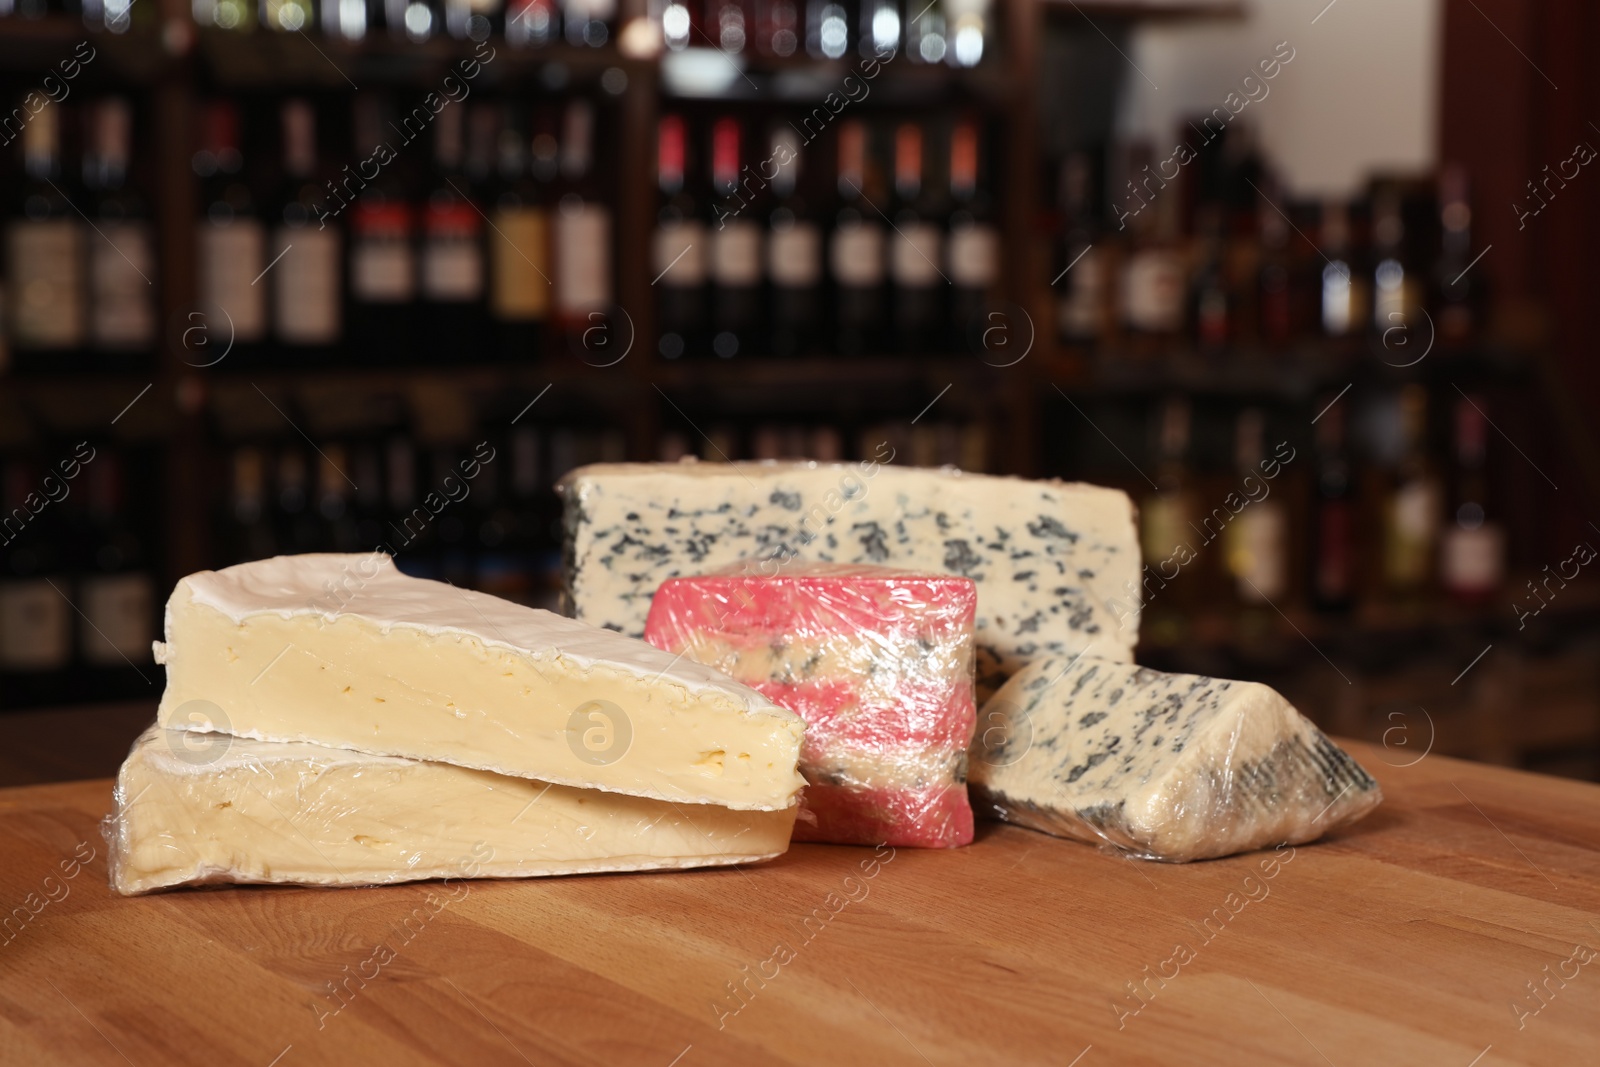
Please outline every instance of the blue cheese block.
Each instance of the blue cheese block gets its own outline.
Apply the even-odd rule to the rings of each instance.
[[[1366,771],[1274,690],[1262,684],[1163,672],[1098,658],[1049,656],[1039,659],[1011,679],[982,709],[969,765],[974,811],[1050,834],[1109,845],[1145,858],[1178,862],[1217,857],[1281,843],[1300,844],[1366,814],[1382,800],[1379,787]]]
[[[954,470],[897,467],[869,461],[853,464],[776,462],[717,464],[690,461],[677,464],[606,464],[581,467],[564,478],[564,611],[579,620],[634,636],[642,635],[652,595],[665,579],[710,572],[745,561],[757,575],[777,575],[792,559],[884,566],[965,576],[977,582],[976,650],[978,691],[986,695],[1033,658],[1053,653],[1084,652],[1130,662],[1138,634],[1139,550],[1131,501],[1121,491],[1082,484],[977,475]]]

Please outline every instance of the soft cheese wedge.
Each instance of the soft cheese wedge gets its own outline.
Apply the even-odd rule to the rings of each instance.
[[[166,607],[166,643],[155,646],[168,678],[157,720],[165,727],[228,733],[257,740],[311,742],[378,754],[442,762],[576,787],[745,810],[789,808],[804,782],[796,768],[804,725],[799,717],[713,670],[615,633],[451,585],[404,576],[384,554],[281,556],[181,579]]]
[[[580,620],[633,635],[643,634],[652,595],[666,578],[705,574],[747,559],[760,576],[775,576],[792,560],[878,565],[963,576],[975,581],[978,592],[975,637],[978,691],[987,695],[1030,659],[1054,652],[1073,654],[1089,649],[1098,656],[1129,661],[1138,638],[1141,558],[1130,499],[1118,490],[1083,484],[980,475],[949,468],[921,469],[865,461],[851,465],[804,462],[636,464],[604,464],[581,467],[563,478],[567,612]]]
[[[1264,846],[1311,841],[1329,829],[1367,814],[1382,798],[1376,781],[1274,690],[1262,684],[1158,672],[1132,665],[1089,658],[1046,657],[1016,675],[981,709],[969,772],[976,811],[1054,835],[1110,844],[1144,858],[1183,861],[1223,856]]]
[[[367,885],[435,878],[514,877],[726,865],[772,858],[786,850],[797,809],[746,813],[709,805],[687,805],[566,787],[458,767],[304,744],[264,742],[151,727],[136,743],[117,780],[115,812],[107,831],[113,887],[127,895],[180,885],[213,882]]]

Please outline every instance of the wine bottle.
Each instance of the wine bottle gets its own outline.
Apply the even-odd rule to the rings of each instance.
[[[1495,516],[1487,469],[1488,420],[1481,407],[1487,399],[1462,396],[1456,403],[1453,440],[1454,468],[1452,474],[1453,505],[1440,546],[1440,573],[1442,588],[1459,600],[1478,603],[1497,591],[1504,580],[1506,543],[1504,529]]]
[[[973,119],[959,121],[951,131],[949,178],[951,197],[956,206],[950,221],[947,270],[953,287],[949,327],[944,348],[954,351],[969,343],[980,345],[990,321],[985,317],[1000,273],[1000,235],[992,219],[992,202],[980,182],[979,124]]]
[[[1330,199],[1323,203],[1321,226],[1321,247],[1328,260],[1322,270],[1320,310],[1323,331],[1329,336],[1344,337],[1360,331],[1366,319],[1370,293],[1369,283],[1357,260],[1350,206],[1342,201]]]
[[[1261,409],[1249,408],[1240,413],[1236,424],[1235,468],[1245,503],[1226,528],[1225,550],[1228,569],[1234,578],[1236,597],[1245,605],[1280,604],[1289,590],[1289,513],[1281,497],[1273,495],[1273,481],[1263,477],[1265,419]]]
[[[506,6],[504,37],[508,44],[514,47],[541,47],[556,41],[560,31],[560,13],[555,0],[509,0]]]
[[[1473,337],[1484,301],[1483,273],[1474,270],[1471,229],[1472,216],[1469,193],[1469,181],[1465,168],[1456,163],[1441,168],[1438,192],[1440,215],[1441,247],[1435,272],[1433,300],[1436,324],[1441,341],[1454,344],[1463,343]]]
[[[87,569],[79,584],[79,647],[83,661],[92,667],[122,667],[147,663],[151,657],[153,621],[155,612],[155,589],[143,542],[129,516],[125,477],[121,457],[104,449],[83,471],[89,525],[93,539],[85,560]]]
[[[102,354],[96,364],[109,367],[125,367],[133,356],[150,357],[156,341],[155,281],[156,275],[154,235],[142,199],[127,186],[133,110],[125,97],[107,97],[89,108],[88,150],[84,157],[84,183],[97,202],[94,240],[88,243],[89,333],[92,346]]]
[[[234,563],[267,558],[279,554],[281,545],[276,539],[274,527],[267,519],[267,456],[259,447],[240,447],[232,455],[229,511],[225,517],[225,534],[223,538],[227,562]]]
[[[1199,260],[1194,276],[1191,303],[1191,320],[1194,337],[1201,350],[1215,353],[1227,347],[1234,339],[1235,310],[1227,279],[1224,240],[1225,218],[1223,205],[1215,202],[1201,205],[1196,226],[1198,232]]]
[[[839,125],[837,137],[839,209],[829,247],[829,266],[833,287],[838,351],[846,356],[883,351],[882,325],[886,321],[884,284],[885,256],[884,230],[863,186],[867,183],[867,130],[859,120],[847,120]]]
[[[946,16],[937,3],[917,4],[913,1],[913,5],[922,9],[918,12],[909,16],[905,34],[907,58],[913,63],[940,64],[946,61],[948,49]]]
[[[863,0],[860,6],[861,14],[858,47],[860,54],[865,58],[886,58],[896,54],[900,47],[902,26],[898,0]]]
[[[800,45],[800,21],[799,14],[800,0],[756,0],[757,26],[755,41],[756,50],[759,54],[769,57],[786,58],[795,54]],[[669,34],[668,43],[672,47],[672,39]],[[666,29],[666,18],[662,23]]]
[[[60,117],[64,106],[54,103],[40,110],[22,129],[23,180],[17,211],[7,227],[6,276],[13,299],[10,310],[14,361],[18,368],[67,370],[83,362],[88,323],[84,228],[70,201],[60,155]]]
[[[893,319],[898,350],[910,354],[928,354],[940,347],[939,330],[948,281],[941,272],[943,227],[923,177],[924,136],[921,125],[909,122],[898,125],[894,135],[894,171],[895,207],[888,262],[892,289]]]
[[[1263,196],[1258,205],[1257,218],[1261,249],[1261,260],[1256,279],[1257,333],[1262,343],[1270,350],[1279,351],[1288,345],[1302,326],[1303,288],[1300,284],[1290,252],[1290,228],[1288,220]]]
[[[1373,331],[1385,340],[1385,348],[1392,348],[1399,343],[1399,334],[1390,332],[1411,327],[1420,328],[1420,292],[1422,277],[1409,261],[1410,243],[1407,239],[1402,194],[1398,188],[1379,188],[1373,202]]]
[[[350,220],[349,282],[350,303],[348,312],[350,346],[358,362],[377,364],[413,361],[420,352],[416,303],[418,273],[413,239],[414,215],[394,167],[381,168],[369,182],[364,176],[373,170],[377,154],[381,152],[384,104],[376,96],[357,96],[354,111],[356,173],[346,166],[340,183],[346,190],[356,183],[348,213]]]
[[[767,272],[771,284],[770,311],[771,333],[769,347],[774,356],[787,357],[811,354],[822,340],[818,327],[822,309],[822,229],[811,216],[805,199],[799,193],[803,167],[800,139],[794,128],[785,123],[773,128],[770,156],[776,168],[771,184],[775,206],[768,217]]]
[[[1318,405],[1322,412],[1315,426],[1316,468],[1310,535],[1311,592],[1314,605],[1324,611],[1337,612],[1349,609],[1355,601],[1357,588],[1356,506],[1350,457],[1347,451],[1344,408],[1335,397],[1326,397]]]
[[[616,0],[563,0],[563,22],[568,43],[575,46],[604,47],[611,38],[611,22],[615,19],[617,9]]]
[[[659,336],[656,349],[664,359],[675,360],[689,353],[702,353],[709,347],[706,335],[706,265],[710,246],[705,224],[687,180],[687,126],[681,115],[663,115],[658,126],[657,176],[661,199],[652,246],[652,271],[657,298]]]
[[[738,119],[727,117],[716,120],[712,128],[712,176],[714,196],[713,219],[709,227],[709,271],[711,282],[711,353],[719,359],[730,359],[755,349],[760,330],[763,256],[761,224],[756,220],[762,216],[760,181],[745,181],[742,166],[742,127]]]
[[[706,0],[706,11],[705,22],[711,28],[710,39],[725,54],[736,55],[744,51],[747,43],[747,13],[743,0]]]
[[[259,13],[262,25],[266,29],[279,32],[290,33],[298,32],[313,27],[313,7],[312,0],[259,0]]]
[[[1434,568],[1434,555],[1438,543],[1441,496],[1439,482],[1427,450],[1427,394],[1425,386],[1414,384],[1402,388],[1391,416],[1397,420],[1402,457],[1391,473],[1383,508],[1383,548],[1384,576],[1391,596],[1399,603],[1414,602],[1425,593]]]
[[[1066,230],[1058,272],[1054,278],[1062,293],[1057,306],[1058,324],[1063,337],[1076,343],[1092,345],[1102,340],[1110,330],[1110,306],[1106,249],[1102,247],[1095,193],[1095,168],[1090,156],[1082,151],[1066,156],[1061,169],[1061,202],[1065,215]]]
[[[423,241],[421,263],[422,318],[426,325],[431,359],[446,365],[480,360],[486,345],[485,275],[482,216],[465,195],[470,183],[463,168],[465,107],[458,104],[445,107],[433,121],[435,183],[423,212]]]
[[[265,231],[244,178],[238,105],[227,101],[215,101],[206,107],[204,146],[194,157],[194,169],[205,182],[205,217],[199,225],[198,274],[206,346],[203,352],[190,351],[185,358],[191,363],[204,365],[226,357],[229,367],[244,367],[261,363],[267,328],[267,286],[256,284],[268,264]]]
[[[502,183],[493,214],[494,225],[489,240],[492,287],[491,304],[500,359],[524,364],[538,358],[551,298],[548,215],[539,184],[533,180],[529,163],[529,133],[518,110],[507,104],[504,124],[499,133],[499,167]]]
[[[839,59],[845,55],[849,44],[849,17],[844,5],[833,0],[807,0],[806,15],[806,44],[808,54],[817,59]]]
[[[606,318],[613,304],[612,251],[612,214],[609,206],[600,198],[593,166],[595,114],[592,102],[579,98],[566,105],[560,147],[560,166],[563,190],[555,223],[555,285],[557,328],[565,339],[567,349],[590,363],[607,364],[623,356],[617,326]]]
[[[1196,511],[1188,456],[1191,442],[1191,411],[1188,400],[1180,395],[1167,398],[1161,406],[1154,452],[1156,489],[1145,496],[1140,508],[1141,545],[1145,567],[1139,597],[1156,601],[1152,610],[1147,607],[1147,619],[1161,636],[1171,639],[1174,627],[1181,625],[1181,610],[1195,601],[1200,583],[1197,575],[1180,573],[1195,566],[1194,560],[1216,531],[1200,534],[1192,523]]]
[[[270,273],[273,301],[273,322],[280,362],[290,366],[324,366],[333,361],[342,332],[342,253],[341,228],[336,221],[316,217],[321,191],[315,182],[317,166],[315,115],[309,100],[295,98],[282,105],[283,171],[280,218],[274,237]]]

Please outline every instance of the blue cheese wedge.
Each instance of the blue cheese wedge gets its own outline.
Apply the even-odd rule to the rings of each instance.
[[[920,470],[865,461],[857,464],[759,463],[602,464],[579,468],[563,479],[565,538],[564,610],[582,621],[630,635],[643,634],[652,594],[666,578],[703,574],[747,560],[762,574],[778,574],[792,560],[878,565],[966,576],[977,583],[976,649],[979,691],[988,693],[1034,657],[1093,649],[1094,655],[1130,662],[1138,632],[1139,552],[1131,500],[1121,491],[1082,484],[977,475],[950,468]]]
[[[975,811],[1050,834],[1110,845],[1145,858],[1179,862],[1221,856],[1281,843],[1300,844],[1368,813],[1382,798],[1376,781],[1274,690],[1262,684],[1163,672],[1094,658],[1043,657],[1012,678],[981,710],[969,771]]]
[[[712,805],[690,805],[573,788],[443,764],[400,759],[308,744],[264,742],[151,727],[135,744],[117,779],[115,813],[107,824],[112,885],[125,895],[182,885],[224,882],[370,886],[432,878],[521,877],[727,865],[771,858],[786,850],[798,808],[746,813]]]
[[[178,583],[166,609],[165,640],[155,647],[168,679],[157,717],[163,726],[280,742],[310,742],[378,754],[446,763],[580,788],[745,810],[778,810],[793,805],[805,781],[796,770],[804,726],[799,717],[712,669],[600,628],[444,583],[407,577],[384,554],[283,556],[187,576]]]

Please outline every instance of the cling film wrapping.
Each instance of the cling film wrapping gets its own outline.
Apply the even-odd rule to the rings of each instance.
[[[970,759],[973,799],[979,814],[1145,859],[1178,862],[1218,857],[1283,843],[1301,844],[1369,813],[1381,800],[1380,788],[1367,772],[1270,687],[1257,683],[1160,672],[1134,665],[1091,658],[1048,656],[1028,665],[983,705]]]
[[[646,641],[720,671],[804,718],[806,727],[799,765],[806,782],[795,840],[853,844],[953,847],[970,843],[974,828],[966,787],[966,761],[975,721],[973,633],[977,591],[971,579],[857,564],[793,562],[775,569],[752,561],[700,576],[668,579],[654,594],[645,628]]]
[[[112,888],[132,895],[182,885],[216,883],[273,883],[326,886],[391,884],[425,879],[498,878],[724,865],[770,858],[786,850],[797,810],[737,811],[714,805],[686,804],[557,785],[445,764],[375,755],[305,743],[255,741],[221,733],[198,733],[152,726],[136,741],[116,780],[114,812],[104,820]]]

